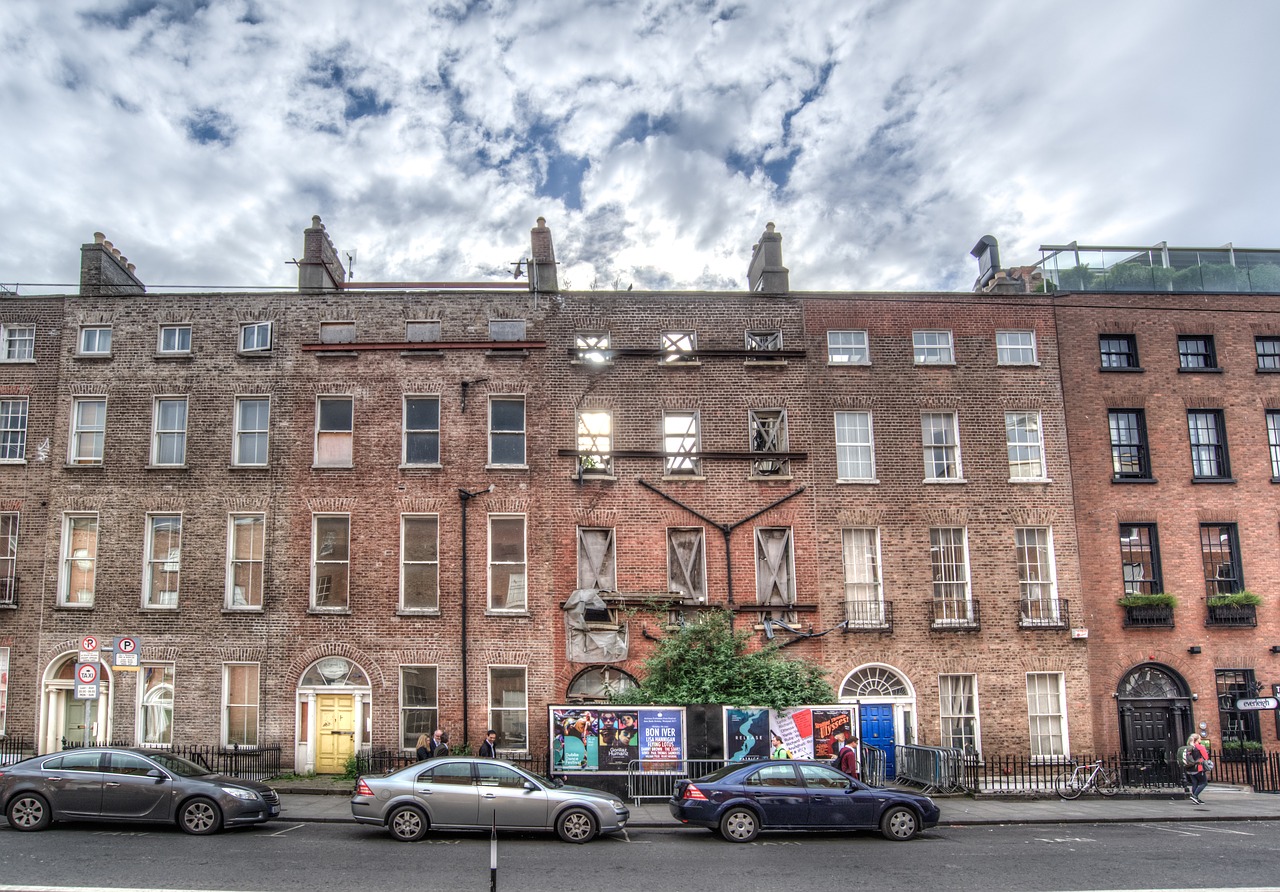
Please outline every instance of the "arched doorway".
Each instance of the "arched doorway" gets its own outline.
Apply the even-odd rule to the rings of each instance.
[[[64,742],[74,745],[102,745],[111,742],[114,689],[110,667],[105,663],[99,663],[100,672],[97,699],[79,700],[75,698],[75,668],[78,657],[77,652],[69,652],[51,661],[46,670],[42,685],[40,754],[63,750]]]
[[[916,737],[916,715],[914,690],[907,678],[891,666],[879,664],[858,667],[845,678],[840,690],[840,702],[857,704],[859,737],[863,744],[876,747],[884,752],[886,763],[885,778],[889,779],[896,775],[895,744],[914,744]]]
[[[352,661],[337,655],[316,660],[302,675],[298,687],[297,763],[318,774],[342,774],[346,769],[347,761],[371,738],[371,686],[366,672]]]
[[[1192,732],[1193,724],[1189,687],[1183,678],[1169,667],[1153,663],[1145,663],[1132,668],[1121,680],[1116,693],[1119,715],[1122,750],[1124,757],[1134,763],[1171,765],[1179,747]]]

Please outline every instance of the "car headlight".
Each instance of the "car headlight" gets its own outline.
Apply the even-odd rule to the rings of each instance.
[[[238,799],[249,801],[256,801],[259,797],[254,791],[242,788],[227,786],[223,786],[221,789],[228,794]]]
[[[613,799],[615,800],[610,800],[610,805],[616,810],[621,810],[625,808],[624,804],[619,800]]]

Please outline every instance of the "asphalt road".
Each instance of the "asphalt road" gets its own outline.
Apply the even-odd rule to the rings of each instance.
[[[518,892],[591,892],[610,889],[757,892],[871,887],[880,892],[935,890],[1161,890],[1220,888],[1280,888],[1280,822],[1219,822],[1202,824],[1177,823],[963,827],[935,829],[909,843],[893,843],[871,834],[764,833],[752,845],[731,844],[704,830],[685,828],[637,830],[582,846],[567,845],[550,836],[506,834],[499,838],[497,889]],[[281,823],[204,838],[190,837],[170,828],[122,828],[99,825],[61,825],[43,833],[21,834],[0,825],[0,891],[52,888],[99,889],[229,890],[256,892],[327,889],[461,892],[490,889],[490,845],[487,834],[433,834],[416,845],[396,842],[376,829],[344,824]]]

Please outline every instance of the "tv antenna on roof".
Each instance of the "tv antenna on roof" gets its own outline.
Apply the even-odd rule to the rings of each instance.
[[[348,263],[347,267],[348,281],[354,281],[354,274],[353,272],[357,257],[357,249],[353,249],[345,252]]]

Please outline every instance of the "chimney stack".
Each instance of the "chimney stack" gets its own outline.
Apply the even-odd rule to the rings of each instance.
[[[768,222],[758,243],[754,246],[748,274],[749,291],[769,294],[783,294],[789,292],[789,270],[782,265],[781,234],[776,232],[774,223]]]
[[[79,294],[86,295],[145,294],[145,286],[135,274],[135,265],[127,261],[118,248],[114,247],[101,232],[94,232],[94,243],[81,245],[82,256]]]
[[[559,291],[556,264],[551,233],[544,217],[537,217],[537,224],[531,231],[530,289],[536,293],[555,293]]]
[[[302,260],[298,262],[299,270],[298,291],[336,291],[341,288],[346,276],[344,268],[319,216],[314,214],[311,227],[304,230],[304,250]]]

